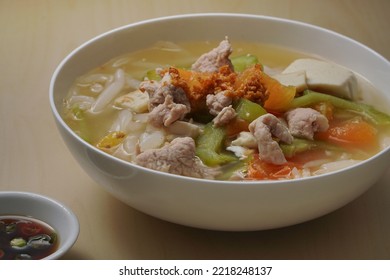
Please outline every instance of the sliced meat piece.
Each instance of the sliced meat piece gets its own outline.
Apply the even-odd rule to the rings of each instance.
[[[161,126],[168,126],[177,120],[183,119],[185,115],[191,111],[190,103],[183,89],[172,85],[171,81],[171,77],[169,73],[166,73],[161,81],[152,81],[148,80],[141,83],[140,90],[149,94],[149,102],[150,120],[152,124],[158,127]]]
[[[149,119],[151,123],[155,126],[159,127],[163,125],[168,126],[175,122],[175,121],[180,120],[189,112],[188,108],[183,104],[178,104],[173,102],[173,96],[167,95],[163,104],[160,104],[151,111],[149,115]]]
[[[148,150],[140,154],[136,158],[136,163],[141,166],[155,170],[174,174],[199,178],[203,178],[212,179],[217,174],[216,170],[208,167],[202,164],[195,154],[195,143],[193,139],[189,137],[183,137],[179,138],[176,138],[170,143],[159,149]]]
[[[218,72],[220,67],[225,66],[223,65],[228,65],[231,70],[234,68],[229,58],[229,57],[233,50],[229,41],[226,37],[225,40],[221,41],[218,47],[215,48],[209,52],[204,54],[200,56],[196,62],[192,66],[192,70],[199,72]]]
[[[147,92],[149,96],[149,111],[160,104],[164,103],[166,95],[169,95],[173,97],[173,102],[183,104],[190,107],[190,104],[184,90],[180,87],[177,87],[172,84],[172,80],[171,76],[169,72],[167,72],[160,81],[149,80],[143,81],[140,85],[139,89],[143,92]]]
[[[141,82],[139,88],[140,91],[145,92],[148,94],[149,98],[149,110],[151,110],[155,107],[164,102],[166,93],[164,95],[164,91],[169,91],[168,87],[162,87],[162,85],[161,81],[148,80],[144,80],[146,81]]]
[[[314,134],[320,131],[326,131],[329,127],[328,119],[323,115],[317,111],[311,108],[297,108],[289,111],[285,114],[289,129],[291,134],[296,137],[307,138],[305,139],[313,140]]]
[[[214,116],[218,115],[218,113],[222,111],[223,108],[227,107],[232,104],[232,98],[226,95],[225,96],[225,91],[222,91],[215,94],[210,94],[206,96],[206,104],[209,109],[210,114],[214,115]]]
[[[255,120],[249,125],[249,129],[256,139],[258,145],[259,155],[260,159],[267,162],[279,165],[285,163],[286,161],[284,154],[279,146],[278,142],[273,139],[273,136],[288,144],[292,143],[293,139],[287,127],[283,123],[283,122],[273,115],[268,113],[259,117]]]
[[[213,122],[216,127],[220,127],[225,125],[227,124],[237,116],[237,114],[232,106],[230,104],[230,106],[223,108],[213,120]]]

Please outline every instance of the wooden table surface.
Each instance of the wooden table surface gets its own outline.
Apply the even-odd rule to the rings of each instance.
[[[70,259],[390,259],[390,170],[366,193],[350,204],[328,215],[306,223],[276,230],[234,233],[194,229],[162,221],[139,212],[113,198],[86,175],[69,153],[58,133],[50,110],[48,94],[51,75],[58,64],[67,54],[82,43],[101,33],[120,26],[141,20],[170,15],[204,12],[224,12],[247,13],[288,18],[318,25],[346,35],[361,42],[390,60],[390,0],[323,0],[319,1],[301,0],[228,0],[224,1],[202,0],[135,0],[131,1],[85,0],[81,1],[45,0],[0,0],[0,191],[13,190],[34,192],[47,195],[63,202],[71,208],[79,218],[81,229],[76,245],[62,258]]]

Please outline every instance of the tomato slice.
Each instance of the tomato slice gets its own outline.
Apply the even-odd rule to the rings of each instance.
[[[339,121],[331,122],[328,130],[324,132],[317,133],[316,137],[317,139],[326,141],[348,148],[369,149],[378,148],[377,129],[367,122],[359,118],[355,118],[347,121]]]
[[[299,163],[288,162],[281,165],[277,165],[263,161],[258,157],[258,153],[253,158],[248,167],[248,179],[262,180],[266,180],[285,179],[291,178],[293,168],[301,169],[301,164]]]
[[[32,236],[37,234],[41,232],[42,230],[42,226],[41,228],[38,224],[32,223],[21,223],[20,226],[20,230],[22,233],[23,234],[27,236]]]

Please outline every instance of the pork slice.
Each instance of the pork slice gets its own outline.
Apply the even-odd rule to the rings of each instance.
[[[180,175],[198,178],[203,178],[212,179],[217,174],[216,170],[206,166],[195,156],[195,141],[190,137],[182,137],[173,139],[170,143],[159,149],[154,149],[148,150],[140,154],[136,158],[136,163],[144,167],[159,171]]]
[[[163,126],[168,126],[174,122],[183,119],[187,113],[191,111],[190,103],[185,92],[182,88],[174,86],[172,83],[171,76],[167,72],[161,81],[152,81],[148,80],[141,83],[140,88],[141,91],[146,91],[149,96],[149,109],[150,113],[149,117],[150,121],[153,125],[158,127]]]
[[[236,111],[232,108],[231,104],[230,106],[226,107],[223,108],[213,120],[213,122],[216,127],[220,127],[225,125],[227,124],[234,119],[237,115]]]
[[[277,138],[286,143],[291,143],[293,139],[287,127],[283,124],[284,123],[272,114],[265,114],[256,119],[249,125],[249,129],[257,141],[259,154],[259,158],[266,162],[271,163],[278,165],[285,163],[286,161],[285,157],[277,141],[273,140],[273,136]]]
[[[200,56],[197,60],[192,66],[192,71],[203,72],[218,72],[220,67],[225,66],[223,65],[228,65],[232,72],[234,68],[229,58],[229,57],[233,50],[229,41],[226,37],[225,40],[221,41],[218,47],[215,48],[209,52],[204,54]]]
[[[162,84],[158,81],[150,80],[146,80],[142,82],[141,82],[139,87],[140,91],[145,92],[149,95],[149,110],[153,109],[155,107],[164,102],[165,98],[164,90],[168,90],[166,88],[162,88],[161,85]]]
[[[285,114],[289,129],[291,134],[296,137],[305,138],[313,141],[314,133],[322,131],[326,131],[329,127],[328,119],[323,115],[317,111],[311,108],[297,108],[289,111]]]
[[[182,88],[174,86],[172,83],[171,75],[167,72],[163,77],[161,81],[148,80],[141,82],[139,89],[143,92],[147,92],[149,96],[149,111],[156,107],[160,104],[164,103],[166,95],[172,96],[175,103],[183,104],[190,107],[190,103],[185,92]]]
[[[163,104],[160,104],[151,111],[149,115],[149,119],[152,124],[157,127],[164,126],[168,126],[175,122],[175,121],[183,119],[185,115],[189,112],[188,107],[183,104],[178,104],[173,102],[173,98],[171,95],[167,95]]]
[[[232,98],[226,95],[224,90],[215,94],[210,94],[206,96],[206,104],[209,110],[210,114],[214,115],[214,116],[218,115],[218,113],[222,111],[223,108],[227,107],[232,104]]]

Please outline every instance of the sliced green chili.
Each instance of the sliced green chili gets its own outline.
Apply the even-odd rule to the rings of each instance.
[[[218,127],[214,127],[212,123],[208,123],[204,128],[203,133],[197,138],[196,143],[196,155],[201,159],[203,163],[209,166],[215,166],[223,164],[237,160],[237,159],[234,155],[224,151],[224,143],[226,136],[226,132],[224,128]]]
[[[260,116],[266,114],[267,112],[262,106],[247,99],[243,98],[241,98],[234,106],[234,108],[239,118],[240,118],[248,122],[251,122]]]
[[[256,56],[249,54],[245,54],[247,55],[242,55],[231,58],[231,61],[234,67],[234,71],[237,72],[242,72],[247,68],[254,65],[259,63],[258,59]]]
[[[336,146],[331,144],[320,141],[312,140],[308,140],[299,138],[295,138],[291,144],[281,143],[280,142],[280,146],[286,158],[290,158],[296,155],[297,154],[311,150],[318,149],[330,150],[337,151],[342,151],[342,148]]]
[[[377,110],[372,106],[343,99],[338,97],[309,90],[305,90],[303,95],[294,99],[290,104],[290,108],[307,107],[315,104],[321,102],[329,102],[337,108],[353,111],[361,115],[366,119],[371,122],[377,125],[390,125],[390,116],[382,112]]]

